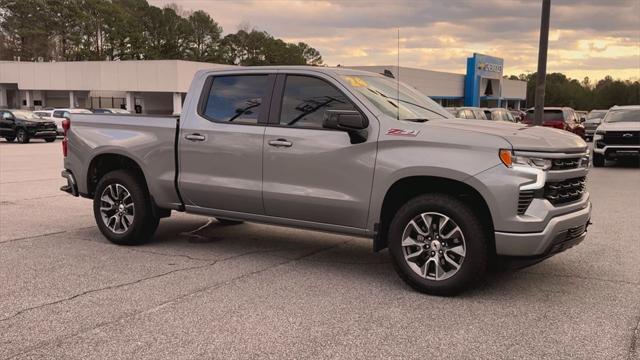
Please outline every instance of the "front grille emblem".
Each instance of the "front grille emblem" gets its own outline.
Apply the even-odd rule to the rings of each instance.
[[[625,137],[633,137],[633,134],[631,133],[626,133],[621,136]]]

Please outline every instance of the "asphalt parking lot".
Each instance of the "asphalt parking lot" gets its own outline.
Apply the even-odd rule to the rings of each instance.
[[[516,272],[494,273],[476,289],[451,299],[421,295],[409,289],[393,272],[388,252],[372,253],[370,240],[254,224],[220,226],[215,220],[176,213],[161,223],[154,242],[140,247],[118,247],[107,242],[95,228],[90,201],[60,193],[62,160],[59,141],[49,144],[35,140],[31,145],[0,143],[0,358],[124,358],[147,359],[174,358],[418,358],[461,359],[466,358],[639,359],[640,281],[640,169],[628,165],[591,169],[589,187],[594,205],[593,223],[585,243],[535,266]]]

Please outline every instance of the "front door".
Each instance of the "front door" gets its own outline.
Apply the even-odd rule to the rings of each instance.
[[[359,110],[347,96],[341,84],[328,77],[312,77],[300,74],[280,74],[274,90],[274,97],[271,107],[270,123],[265,132],[264,147],[264,170],[263,195],[266,215],[299,220],[358,228],[364,228],[367,220],[376,151],[377,125],[372,116],[368,116],[370,124],[365,141],[353,141],[347,132],[322,128],[325,110]]]
[[[179,187],[186,206],[258,214],[264,214],[262,199],[262,159],[263,139],[271,91],[275,80],[275,75],[263,74],[245,74],[243,75],[217,75],[209,77],[205,82],[202,97],[198,106],[198,111],[184,112],[185,116],[182,120],[179,142],[180,165]]]

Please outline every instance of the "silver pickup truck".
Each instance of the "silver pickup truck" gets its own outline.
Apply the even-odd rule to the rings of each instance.
[[[240,67],[197,72],[185,100],[183,113],[178,117],[73,114],[65,124],[63,190],[93,200],[96,223],[106,238],[119,245],[141,244],[152,237],[160,220],[175,210],[215,217],[224,225],[248,221],[298,227],[372,238],[374,251],[388,248],[399,276],[418,291],[441,295],[452,295],[478,282],[490,264],[505,257],[533,262],[549,257],[584,240],[592,209],[585,183],[589,162],[587,144],[579,137],[560,130],[507,123],[453,119],[449,113],[426,96],[390,78],[376,74],[339,68],[301,67]]]

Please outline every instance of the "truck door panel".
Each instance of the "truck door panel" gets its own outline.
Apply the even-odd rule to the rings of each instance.
[[[262,159],[263,139],[268,112],[271,91],[275,80],[275,75],[261,74],[245,74],[243,75],[222,75],[210,78],[206,81],[198,111],[191,111],[181,126],[179,145],[180,162],[179,183],[181,194],[186,204],[206,208],[260,214],[264,214],[262,199]]]
[[[375,133],[371,130],[367,141],[353,144],[347,132],[321,128],[325,110],[357,110],[348,98],[337,87],[322,79],[299,75],[279,75],[274,94],[283,93],[282,97],[274,95],[270,123],[265,132],[264,153],[264,172],[263,195],[266,215],[345,226],[364,228],[367,220],[376,150]]]

